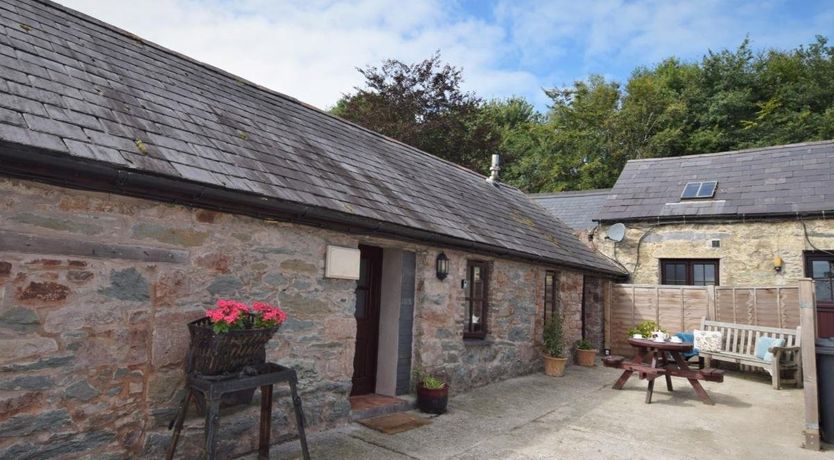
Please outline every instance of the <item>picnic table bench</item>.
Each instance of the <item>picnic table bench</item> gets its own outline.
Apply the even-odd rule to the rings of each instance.
[[[610,356],[603,359],[603,364],[607,367],[623,369],[623,373],[613,386],[612,389],[622,389],[624,385],[633,374],[637,373],[639,379],[649,380],[646,396],[646,403],[650,405],[653,393],[655,378],[665,377],[668,392],[673,390],[671,377],[686,378],[701,401],[710,405],[714,403],[698,381],[723,382],[724,374],[721,370],[706,367],[702,369],[691,369],[681,354],[692,349],[693,343],[655,342],[651,340],[641,339],[629,339],[629,343],[637,349],[637,355],[630,361],[621,356]]]
[[[702,319],[701,330],[708,331],[719,331],[722,335],[722,349],[718,351],[709,351],[699,350],[699,355],[704,357],[707,367],[712,359],[761,368],[771,372],[773,389],[781,389],[784,383],[794,384],[798,388],[802,387],[802,374],[800,340],[801,327],[790,329],[721,322]],[[785,345],[780,347],[770,347],[769,351],[774,355],[771,362],[755,356],[756,344],[761,337],[769,337],[785,340]],[[792,378],[782,378],[783,372],[792,374]]]

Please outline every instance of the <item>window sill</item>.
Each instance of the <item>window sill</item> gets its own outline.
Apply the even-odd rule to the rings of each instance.
[[[464,338],[463,341],[464,346],[471,347],[476,347],[489,346],[494,343],[491,339],[487,338],[482,339],[476,338]]]

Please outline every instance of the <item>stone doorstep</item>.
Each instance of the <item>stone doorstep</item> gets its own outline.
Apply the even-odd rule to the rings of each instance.
[[[351,397],[351,420],[355,421],[398,412],[408,411],[416,408],[416,397],[412,395],[405,395],[394,397],[373,394]]]

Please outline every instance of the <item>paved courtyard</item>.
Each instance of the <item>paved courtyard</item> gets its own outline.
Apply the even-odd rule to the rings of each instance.
[[[801,449],[803,418],[801,389],[772,390],[768,376],[729,373],[723,383],[704,383],[705,388],[716,402],[716,406],[707,406],[698,401],[685,379],[674,379],[675,391],[668,393],[662,381],[657,383],[652,405],[644,405],[646,382],[632,378],[621,392],[610,388],[620,371],[599,367],[590,369],[573,366],[562,379],[532,375],[490,385],[452,398],[449,413],[433,419],[432,425],[393,435],[386,435],[357,424],[309,436],[313,459],[507,459],[600,458],[719,458],[820,459],[834,458],[834,452],[812,452]],[[297,441],[272,448],[272,458],[301,458]]]

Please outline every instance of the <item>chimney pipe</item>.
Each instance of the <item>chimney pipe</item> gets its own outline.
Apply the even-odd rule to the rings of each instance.
[[[497,182],[500,170],[501,169],[500,164],[500,155],[494,153],[492,156],[491,169],[490,167],[491,175],[485,180],[491,184]]]

